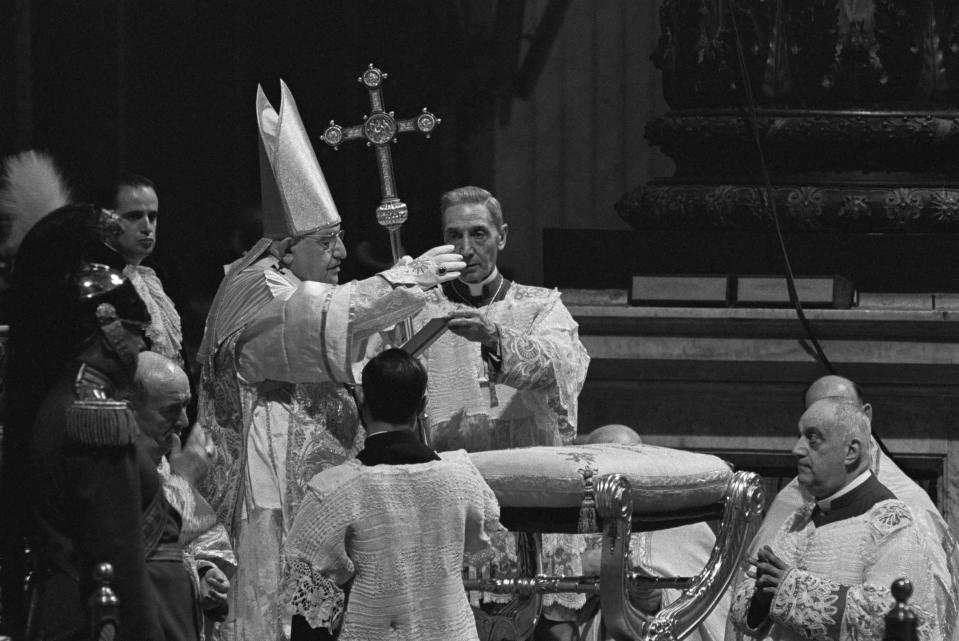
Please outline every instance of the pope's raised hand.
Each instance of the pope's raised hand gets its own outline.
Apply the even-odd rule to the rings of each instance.
[[[460,254],[454,253],[454,245],[442,245],[429,250],[413,261],[407,257],[401,258],[394,267],[379,274],[395,285],[417,285],[426,290],[444,282],[457,278],[466,266]]]
[[[412,266],[419,265],[425,274],[429,274],[431,278],[435,277],[435,281],[425,286],[421,283],[424,289],[459,277],[461,272],[466,266],[461,254],[455,253],[455,246],[447,244],[432,248],[413,261]]]

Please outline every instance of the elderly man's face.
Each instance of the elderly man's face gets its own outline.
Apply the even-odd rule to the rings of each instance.
[[[155,462],[159,463],[160,458],[171,450],[173,443],[173,436],[188,426],[187,409],[191,396],[188,378],[184,375],[162,380],[150,380],[145,383],[145,392],[138,401],[135,411],[139,428],[156,446],[148,445],[150,453]]]
[[[301,280],[322,282],[334,285],[338,283],[341,263],[346,258],[347,253],[343,240],[343,231],[338,224],[333,228],[294,239],[289,251],[292,256],[292,261],[289,265],[289,269]]]
[[[491,273],[496,264],[498,252],[505,247],[507,226],[497,228],[492,216],[484,205],[473,203],[452,205],[443,212],[444,241],[455,246],[454,251],[462,255],[467,266],[461,273],[461,281],[479,283]]]
[[[158,199],[154,189],[147,186],[122,186],[117,193],[117,213],[121,230],[114,240],[115,249],[121,254],[128,264],[138,265],[153,252],[156,244],[156,237],[158,210]]]
[[[850,440],[845,434],[845,430],[839,425],[835,411],[827,402],[820,402],[812,405],[801,417],[799,423],[799,439],[792,452],[797,457],[797,480],[803,486],[816,498],[824,498],[837,491],[845,484],[847,476],[846,459],[850,446]]]

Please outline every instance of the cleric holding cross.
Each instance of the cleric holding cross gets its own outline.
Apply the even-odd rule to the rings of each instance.
[[[200,424],[208,426],[217,452],[205,494],[236,543],[237,571],[229,597],[229,616],[223,630],[230,639],[265,641],[289,637],[289,617],[279,601],[282,544],[309,481],[314,475],[355,455],[364,442],[354,399],[346,385],[355,383],[354,365],[362,362],[366,339],[421,310],[431,288],[458,275],[464,265],[449,245],[432,249],[415,261],[404,259],[398,265],[367,280],[338,285],[339,266],[346,255],[341,221],[289,90],[283,83],[279,114],[260,90],[255,104],[261,144],[261,182],[265,237],[229,268],[210,309],[201,350]]]

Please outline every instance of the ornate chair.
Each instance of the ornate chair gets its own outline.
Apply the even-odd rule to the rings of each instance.
[[[678,640],[686,636],[708,615],[730,583],[761,521],[764,502],[759,476],[751,473],[734,473],[726,463],[713,456],[647,445],[585,445],[566,447],[538,447],[475,453],[470,456],[494,491],[501,505],[501,521],[508,530],[520,533],[520,575],[463,580],[467,589],[514,595],[509,604],[493,615],[475,608],[479,636],[486,641],[529,638],[541,610],[543,593],[574,592],[599,595],[601,612],[609,634],[617,639]],[[711,556],[699,575],[691,577],[649,577],[629,570],[630,532],[659,530],[711,519],[721,522]],[[539,559],[540,533],[602,533],[600,576],[543,576]],[[653,615],[646,615],[629,597],[630,588],[646,587],[682,589],[682,596]]]

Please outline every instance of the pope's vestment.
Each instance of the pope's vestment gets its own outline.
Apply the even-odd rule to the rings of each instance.
[[[208,428],[216,449],[215,463],[204,492],[234,540],[239,567],[229,594],[230,614],[223,627],[225,637],[263,641],[288,637],[290,621],[278,599],[282,544],[311,477],[353,456],[363,444],[363,431],[359,426],[355,400],[346,384],[355,383],[354,367],[363,357],[366,338],[419,311],[424,295],[419,287],[395,287],[382,276],[340,285],[300,280],[268,255],[246,266],[236,263],[221,286],[209,315],[201,356],[204,360],[200,394],[200,423]]]

